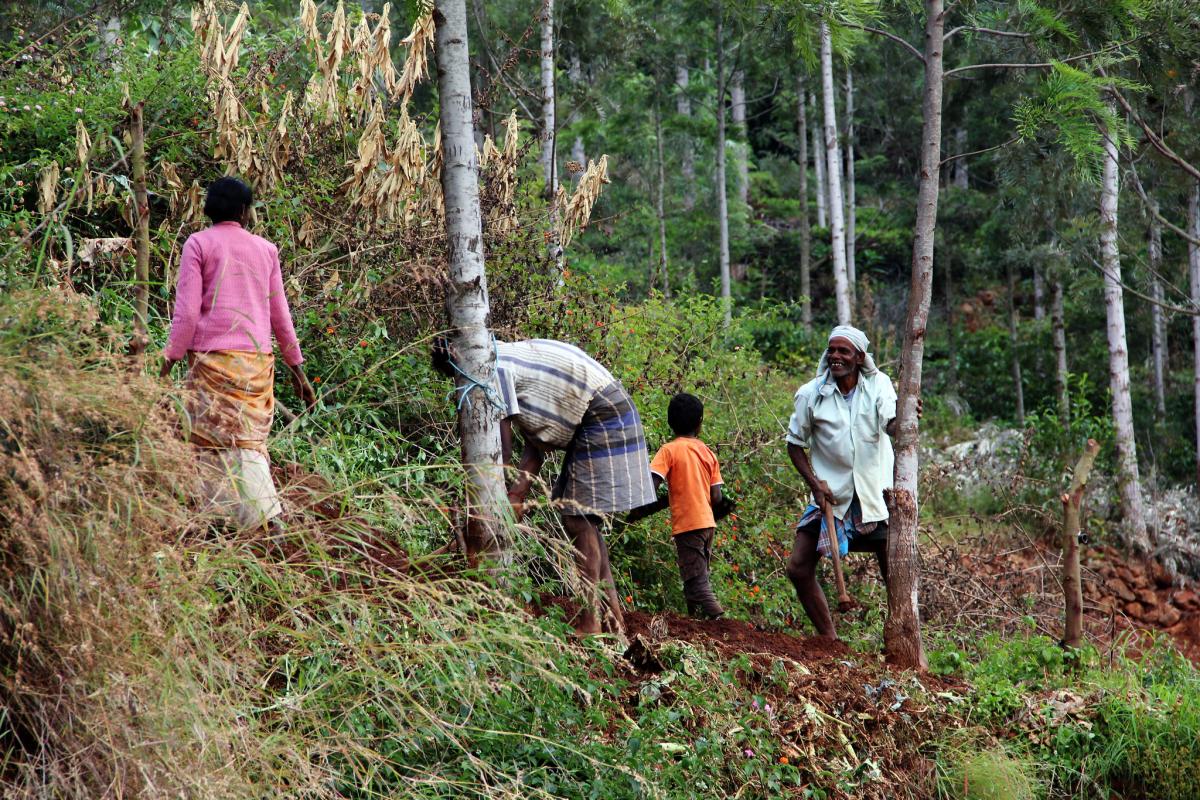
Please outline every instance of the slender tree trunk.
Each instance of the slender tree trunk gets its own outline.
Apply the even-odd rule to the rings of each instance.
[[[732,305],[731,292],[728,205],[726,179],[726,128],[724,54],[723,3],[717,2],[716,38],[717,58],[717,90],[716,94],[717,118],[717,184],[716,188],[719,223],[719,261],[721,288],[721,295],[725,327],[730,326]]]
[[[800,284],[802,324],[806,333],[810,333],[812,328],[811,277],[811,232],[808,206],[809,202],[808,183],[808,130],[806,108],[807,104],[806,83],[804,75],[797,75],[797,125],[800,211]]]
[[[812,146],[816,184],[817,218],[817,227],[822,228],[828,228],[827,204],[828,194],[826,175],[825,150],[822,139],[822,127],[818,119],[812,130]],[[820,110],[816,102],[815,94],[811,94],[810,103],[816,112]]]
[[[1150,306],[1152,321],[1151,349],[1156,412],[1160,420],[1164,419],[1166,414],[1165,401],[1165,387],[1167,352],[1167,332],[1165,315],[1161,304],[1165,301],[1162,279],[1162,230],[1157,218],[1158,210],[1158,203],[1151,198],[1148,245],[1148,258],[1151,275],[1151,289],[1153,301]]]
[[[1007,266],[1008,300],[1008,320],[1012,377],[1014,385],[1015,399],[1015,411],[1018,427],[1024,428],[1025,422],[1025,410],[1023,390],[1022,372],[1018,350],[1019,342],[1019,335],[1018,326],[1019,318],[1015,300],[1016,285],[1015,280],[1015,272],[1010,260]]]
[[[135,220],[135,333],[130,352],[139,356],[148,344],[147,324],[148,306],[150,237],[149,232],[149,205],[146,181],[146,162],[143,118],[144,102],[138,101],[130,110],[132,149],[132,171],[134,198],[136,207],[134,216]]]
[[[744,206],[748,205],[748,191],[749,187],[748,166],[748,132],[746,120],[746,105],[744,83],[744,71],[734,70],[730,84],[730,103],[735,142],[733,147],[737,177],[737,191],[740,202]]]
[[[695,205],[695,175],[694,150],[690,132],[685,132],[682,137],[680,157],[681,161],[681,172],[684,179],[683,207],[686,212],[692,211]],[[684,56],[680,55],[676,63],[676,112],[682,118],[691,119],[691,100],[688,92],[689,84],[689,71]]]
[[[1062,645],[1069,648],[1080,648],[1083,638],[1083,605],[1078,537],[1081,526],[1081,509],[1084,491],[1100,445],[1094,439],[1090,439],[1075,468],[1071,486],[1061,497],[1064,510],[1064,521],[1062,541],[1064,570],[1063,581],[1065,600],[1065,629]]]
[[[1192,325],[1194,369],[1194,421],[1196,432],[1196,476],[1198,489],[1200,489],[1200,316],[1193,315],[1191,319]],[[1188,253],[1190,288],[1190,298],[1194,307],[1200,307],[1200,247],[1192,242],[1188,242]],[[1193,238],[1200,238],[1200,181],[1193,184],[1189,193],[1188,218],[1188,231]]]
[[[577,176],[581,177],[587,166],[586,150],[581,136],[576,135],[572,144],[571,159],[579,165],[581,169]],[[572,53],[568,69],[569,78],[574,86],[581,87],[585,85],[581,60],[578,53]],[[579,120],[581,111],[577,108],[572,111],[567,124],[573,124]]]
[[[658,182],[656,200],[656,207],[659,229],[659,265],[664,296],[669,300],[671,296],[671,291],[668,267],[665,207],[665,173],[663,143],[663,133],[660,114],[656,103],[654,110],[654,119],[656,138]]]
[[[485,49],[489,46],[491,40],[486,7],[484,0],[471,0],[470,10],[475,22]],[[495,76],[491,75],[489,70],[485,68],[486,76],[477,71],[471,73],[480,76],[474,88],[482,96],[486,96]],[[495,120],[495,113],[490,103],[488,107],[480,107],[486,118],[486,125],[482,126],[494,141],[496,137]],[[476,56],[477,63],[486,67],[487,63],[486,51]],[[475,135],[479,138],[481,131],[477,130]]]
[[[955,188],[965,190],[969,187],[969,169],[968,158],[958,158],[953,163],[953,171],[952,184]],[[960,155],[967,152],[967,130],[961,126],[955,129],[955,154]]]
[[[555,54],[554,31],[554,0],[542,0],[540,65],[542,94],[542,142],[541,161],[547,197],[554,197],[557,182],[555,150],[555,138]]]
[[[1141,555],[1149,554],[1150,546],[1142,506],[1131,400],[1127,342],[1118,240],[1118,150],[1111,131],[1104,130],[1105,159],[1100,199],[1100,246],[1104,277],[1104,292],[1107,320],[1107,331],[1110,359],[1110,377],[1120,503],[1131,547]]]
[[[912,272],[899,380],[895,470],[895,487],[890,494],[891,516],[888,541],[888,615],[884,630],[887,661],[900,667],[925,669],[927,664],[920,635],[917,537],[919,446],[917,403],[921,389],[924,346],[932,289],[934,244],[939,194],[942,124],[944,10],[942,0],[925,0],[926,18],[924,49],[925,63],[921,160],[914,237]]]
[[[442,175],[450,281],[446,296],[455,357],[462,372],[482,382],[494,373],[494,350],[487,326],[489,310],[478,187],[479,172],[474,141],[465,0],[438,0],[435,9],[437,66],[443,158]],[[476,564],[481,556],[505,565],[511,559],[503,536],[507,503],[502,471],[498,414],[482,391],[458,376],[459,427],[466,478],[467,533],[464,538],[468,560]]]
[[[1045,317],[1044,292],[1044,282],[1042,271],[1036,263],[1033,266],[1033,316],[1035,321],[1042,321]]]
[[[944,287],[944,296],[947,333],[948,364],[947,373],[947,384],[948,392],[952,395],[959,395],[959,388],[957,366],[957,342],[955,322],[955,305],[951,264],[948,260],[942,268]]]
[[[845,140],[846,144],[845,166],[846,170],[845,193],[845,214],[846,264],[849,300],[852,312],[857,313],[856,268],[856,195],[855,162],[854,88],[851,69],[847,64],[845,78],[846,106],[845,104],[846,130]]]
[[[840,151],[837,126],[835,88],[833,74],[832,39],[828,21],[822,18],[820,25],[821,62],[824,115],[824,139],[826,158],[831,239],[831,258],[833,265],[837,319],[839,324],[850,324],[852,317],[846,263],[846,252]]]
[[[1059,419],[1064,428],[1070,423],[1070,403],[1068,389],[1068,368],[1065,335],[1065,317],[1063,291],[1061,279],[1055,278],[1052,282],[1052,301],[1051,310],[1052,344],[1055,355],[1056,368],[1055,373],[1055,393]]]

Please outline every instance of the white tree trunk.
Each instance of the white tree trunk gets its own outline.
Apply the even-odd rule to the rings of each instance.
[[[854,94],[852,71],[847,64],[845,78],[846,103],[845,108],[846,125],[845,186],[845,211],[846,267],[850,308],[857,311],[856,273],[856,200],[855,157]]]
[[[1015,414],[1018,427],[1024,428],[1025,422],[1025,410],[1023,388],[1022,372],[1018,349],[1019,342],[1018,317],[1015,295],[1016,288],[1015,277],[1015,271],[1010,260],[1007,265],[1007,279],[1008,287],[1010,356],[1011,370],[1014,384],[1015,400]]]
[[[435,8],[437,65],[443,159],[441,178],[445,207],[445,218],[450,281],[446,296],[455,357],[462,371],[483,381],[494,372],[494,350],[487,326],[489,307],[479,200],[479,173],[474,139],[465,0],[438,0]],[[460,403],[459,427],[466,478],[468,526],[465,539],[468,558],[475,562],[481,555],[505,565],[510,558],[503,534],[508,505],[502,471],[498,413],[481,391],[473,390],[460,375],[458,380],[459,396],[468,391],[470,402]]]
[[[696,182],[693,145],[690,133],[685,133],[682,138],[680,157],[681,161],[681,173],[684,179],[684,186],[682,202],[684,210],[689,212],[693,210],[695,205],[695,186]],[[689,70],[683,56],[679,55],[676,65],[676,111],[679,116],[685,118],[691,118],[691,102],[689,92]]]
[[[1045,317],[1044,293],[1045,295],[1044,282],[1042,272],[1036,262],[1033,267],[1033,317],[1035,321],[1042,321]]]
[[[746,105],[744,83],[744,71],[736,70],[732,75],[730,86],[730,103],[735,142],[733,148],[737,181],[737,191],[740,202],[744,206],[748,205],[749,178],[748,173],[748,132],[746,120]]]
[[[576,136],[573,142],[571,154],[571,158],[582,168],[579,175],[582,176],[582,170],[586,170],[587,166],[587,159],[585,147],[581,137]]]
[[[1120,503],[1131,546],[1142,555],[1149,554],[1150,548],[1142,506],[1131,400],[1127,342],[1118,240],[1118,150],[1111,131],[1104,130],[1105,159],[1100,199],[1100,241],[1101,259],[1104,272],[1104,292],[1107,321],[1107,334],[1110,357],[1110,377]]]
[[[953,163],[953,172],[952,183],[955,188],[964,190],[969,187],[969,171],[968,158],[957,158]],[[960,155],[966,152],[967,140],[967,130],[963,127],[957,127],[955,131],[955,154]]]
[[[1193,340],[1194,374],[1194,411],[1196,431],[1196,470],[1197,486],[1200,490],[1200,316],[1193,315],[1191,319]],[[1194,308],[1200,308],[1200,248],[1194,242],[1188,242],[1188,254],[1190,289],[1190,298]],[[1200,182],[1193,184],[1189,193],[1188,218],[1188,231],[1193,238],[1200,238]]]
[[[721,296],[725,328],[731,324],[732,299],[731,292],[728,205],[726,179],[726,134],[725,83],[723,41],[723,5],[718,1],[717,8],[716,39],[717,57],[717,140],[716,144],[717,164],[717,184],[716,188],[719,224],[719,263],[721,287]]]
[[[884,629],[885,647],[888,661],[903,668],[927,668],[927,664],[920,636],[919,603],[919,564],[917,554],[919,431],[917,404],[921,389],[924,346],[932,289],[934,244],[940,186],[942,121],[944,11],[942,0],[925,0],[926,20],[924,50],[923,128],[911,279],[900,371],[895,444],[895,487],[891,493],[888,550],[888,615]]]
[[[542,0],[540,65],[542,96],[542,141],[541,162],[547,197],[554,197],[557,182],[555,150],[555,81],[554,0]]]
[[[1065,335],[1065,320],[1063,286],[1060,279],[1056,278],[1052,281],[1051,319],[1052,337],[1052,345],[1055,355],[1055,392],[1059,418],[1060,422],[1064,427],[1069,424],[1070,414],[1070,405],[1068,385],[1069,376]]]
[[[822,127],[820,123],[818,114],[817,121],[812,130],[812,146],[816,184],[817,220],[817,227],[822,228],[828,227],[827,201],[828,195],[826,178],[825,151],[822,140]],[[815,113],[819,111],[816,101],[815,94],[810,94],[810,103],[813,107]]]
[[[840,151],[836,113],[831,32],[827,21],[822,19],[820,25],[821,66],[824,113],[824,141],[826,157],[831,243],[831,258],[833,265],[837,319],[839,324],[849,324],[852,318],[846,264],[846,252]]]
[[[802,325],[806,333],[812,331],[811,279],[811,232],[808,207],[809,203],[808,180],[808,139],[806,82],[803,75],[797,75],[797,124],[800,214],[800,284]]]
[[[571,160],[578,164],[580,169],[576,177],[581,177],[587,166],[587,160],[585,146],[581,136],[576,135],[573,141],[571,152]],[[572,84],[577,87],[581,87],[585,85],[581,60],[578,53],[572,53],[568,68],[568,74]],[[581,118],[580,109],[575,108],[569,116],[568,124],[574,124]]]
[[[1158,212],[1157,200],[1150,198],[1150,212],[1148,242],[1148,259],[1151,276],[1151,290],[1153,301],[1150,307],[1152,320],[1151,351],[1155,402],[1157,415],[1161,419],[1166,416],[1165,399],[1165,389],[1167,350],[1167,331],[1165,314],[1161,304],[1165,301],[1162,277],[1162,230],[1157,218]]]
[[[660,114],[656,103],[654,110],[654,119],[656,139],[658,182],[656,200],[656,209],[659,227],[659,251],[658,266],[663,288],[663,294],[667,299],[671,299],[671,291],[668,265],[665,208],[665,172],[663,142],[663,133]]]

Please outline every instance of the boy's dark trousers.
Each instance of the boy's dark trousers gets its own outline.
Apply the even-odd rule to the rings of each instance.
[[[713,618],[721,616],[724,612],[711,587],[709,577],[709,565],[715,528],[706,528],[677,534],[673,538],[677,551],[677,559],[682,580],[687,607],[689,615]]]

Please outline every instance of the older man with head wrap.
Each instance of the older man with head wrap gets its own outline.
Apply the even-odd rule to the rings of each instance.
[[[843,554],[850,550],[875,553],[885,583],[887,575],[887,534],[888,514],[883,491],[892,487],[894,458],[890,437],[894,434],[897,397],[890,379],[876,368],[865,333],[851,326],[841,325],[833,329],[815,377],[795,393],[794,408],[786,437],[791,461],[812,491],[812,500],[798,524],[786,570],[801,603],[820,636],[837,637],[826,599],[816,580],[816,564],[821,554],[830,554],[831,539]],[[822,512],[826,503],[832,505],[837,536],[825,530]]]

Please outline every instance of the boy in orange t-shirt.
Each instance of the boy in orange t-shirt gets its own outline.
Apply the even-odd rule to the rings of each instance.
[[[698,438],[703,418],[703,403],[693,395],[681,393],[674,396],[668,405],[668,422],[677,437],[661,448],[652,460],[651,471],[656,490],[665,480],[668,487],[673,539],[689,614],[715,619],[725,614],[710,585],[709,566],[716,521],[713,508],[722,502],[722,479],[715,453]]]

